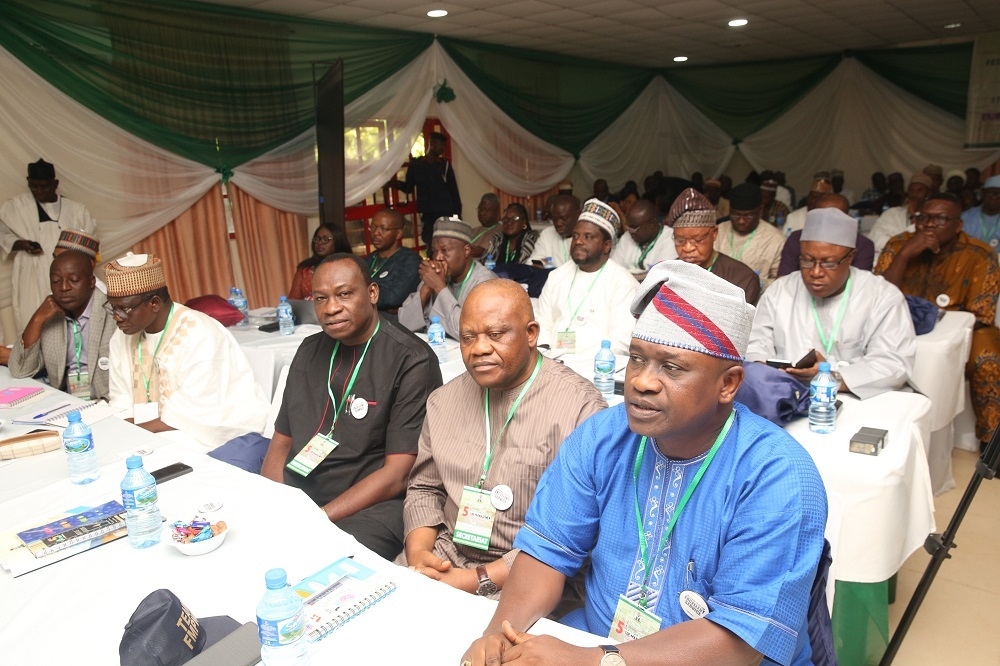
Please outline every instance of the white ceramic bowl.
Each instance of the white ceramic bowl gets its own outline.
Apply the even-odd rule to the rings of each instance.
[[[173,530],[169,526],[165,529],[168,533],[164,538],[169,539],[170,544],[182,553],[189,556],[195,556],[207,554],[221,547],[231,530],[227,520],[227,527],[223,532],[206,540],[192,543],[182,543],[174,540],[170,534]],[[213,517],[212,522],[218,522],[219,518]]]

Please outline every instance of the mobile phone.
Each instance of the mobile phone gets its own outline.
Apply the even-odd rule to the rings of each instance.
[[[279,322],[270,322],[272,323],[265,324],[258,327],[258,330],[262,332],[275,332],[279,331],[280,327]]]
[[[795,363],[794,367],[797,369],[802,369],[809,368],[816,364],[817,358],[816,350],[812,348],[808,353]]]
[[[785,360],[769,359],[765,361],[766,365],[778,369],[784,369],[792,367],[792,362]]]
[[[182,463],[175,463],[150,472],[150,473],[159,484],[177,477],[182,476],[193,471],[189,465]]]

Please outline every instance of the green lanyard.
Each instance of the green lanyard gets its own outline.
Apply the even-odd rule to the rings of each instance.
[[[834,322],[832,331],[829,338],[827,338],[819,318],[814,298],[810,296],[812,313],[824,352],[828,360],[845,313],[851,289],[851,278],[849,275]]]
[[[514,252],[512,253],[510,248],[511,246],[510,238],[505,238],[505,247],[506,247],[504,255],[505,257],[505,263],[513,263],[513,259],[517,258],[519,254],[519,248],[515,248]]]
[[[760,228],[758,223],[758,227],[756,227],[743,244],[738,253],[735,253],[735,239],[733,227],[731,225],[729,239],[731,252],[734,252],[733,256],[737,261],[741,260],[742,256],[748,245],[752,240],[759,229]]]
[[[655,245],[662,233],[663,229],[662,224],[656,236],[647,246],[641,253],[638,259],[635,264],[635,268],[643,268],[643,263],[649,253]]]
[[[471,263],[467,272],[461,283],[460,283],[458,291],[455,295],[456,300],[459,299],[464,289],[466,284],[470,278],[473,271],[473,263]]]
[[[138,362],[142,381],[144,386],[147,402],[150,402],[150,388],[151,378],[146,377],[142,361],[142,350],[143,346],[142,341],[137,339],[137,350]],[[168,332],[170,323],[174,309],[174,304],[172,303],[161,335],[153,352],[153,360],[155,360],[159,350]]]
[[[606,260],[587,290],[583,298],[573,311],[566,328],[565,331],[569,331],[576,316],[579,310],[586,301],[594,287],[596,283],[599,279],[608,262]],[[572,288],[576,277],[580,271],[577,265],[567,296],[567,309],[572,309],[572,304],[571,300]]]
[[[680,500],[672,514],[661,540],[658,552],[663,550],[682,512],[716,454],[721,444],[726,437],[735,419],[735,410],[729,416],[725,424]],[[642,510],[639,503],[638,494],[638,480],[647,439],[644,435],[640,441],[633,469],[633,478],[635,486],[635,513],[638,531],[641,559],[643,566],[644,575],[639,602],[642,607],[646,607],[646,590],[651,570],[650,554],[643,524]]]
[[[713,255],[712,259],[706,270],[709,272],[711,272],[716,262],[719,255],[717,251],[713,253]]]
[[[372,341],[379,331],[381,322],[379,318],[377,322],[375,330],[366,343],[361,356],[354,368],[339,405],[335,397],[331,386],[333,365],[336,354],[339,349],[341,342],[337,340],[330,358],[327,387],[329,397],[335,409],[333,419],[329,433],[331,438],[337,422],[347,401],[347,397],[350,395],[369,347]]]
[[[82,369],[81,364],[82,349],[83,345],[82,338],[80,334],[80,326],[76,320],[70,320],[73,332],[74,342],[74,347],[76,370],[76,380],[80,382]]]
[[[481,489],[485,481],[492,462],[493,454],[491,439],[491,424],[489,412],[489,399],[490,389],[486,388],[484,395],[485,435],[486,449],[481,474],[476,485],[476,489]],[[542,355],[538,354],[534,370],[511,406],[505,422],[497,437],[498,444],[527,392],[539,374],[543,362]]]
[[[370,278],[374,278],[379,271],[388,261],[392,257],[388,257],[381,262],[382,263],[377,263],[377,259],[378,255],[376,254],[372,257],[372,261],[370,269]]]

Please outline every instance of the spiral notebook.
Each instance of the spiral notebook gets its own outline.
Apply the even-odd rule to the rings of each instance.
[[[372,569],[346,556],[305,579],[293,587],[296,593],[303,598],[304,609],[306,613],[306,638],[311,642],[318,641],[370,608],[395,590],[396,585]]]
[[[68,424],[68,414],[74,411],[80,411],[82,421],[88,425],[92,425],[114,414],[107,401],[99,400],[88,402],[82,405],[76,404],[68,404],[51,411],[36,415],[15,417],[11,422],[20,425],[34,425],[38,426],[45,425],[66,428]]]
[[[0,389],[0,408],[8,408],[17,406],[41,394],[46,390],[42,387],[36,387],[29,386],[21,387],[14,386]]]

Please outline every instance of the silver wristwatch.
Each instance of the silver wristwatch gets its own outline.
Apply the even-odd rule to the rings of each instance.
[[[600,648],[605,652],[598,666],[627,666],[624,658],[620,655],[619,650],[615,645],[601,645]]]

